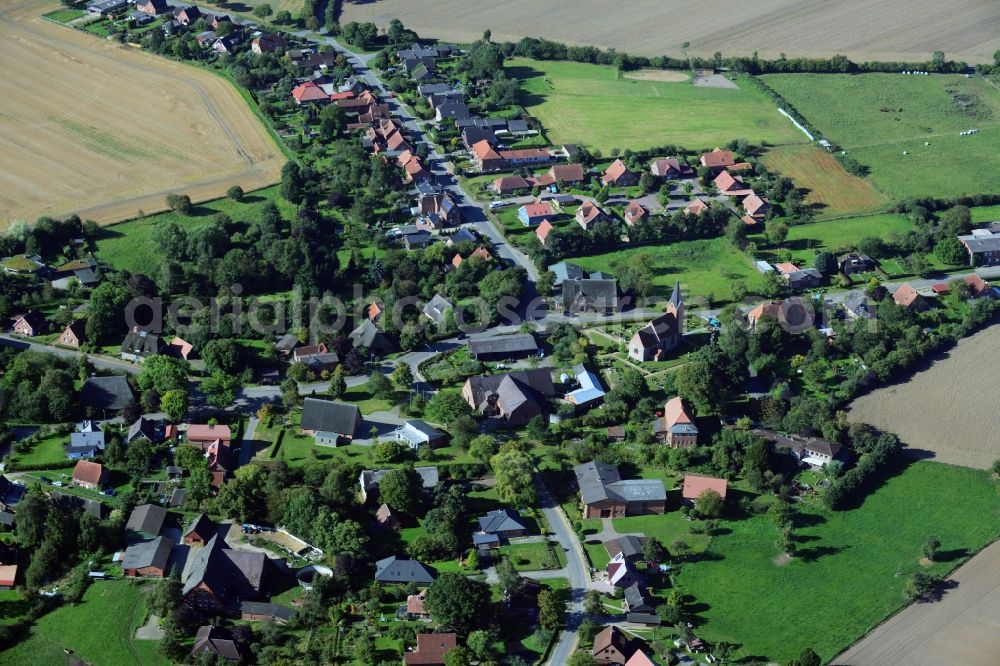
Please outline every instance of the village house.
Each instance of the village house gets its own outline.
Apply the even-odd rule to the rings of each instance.
[[[530,190],[532,186],[525,178],[519,175],[512,175],[508,176],[503,176],[496,179],[490,184],[493,191],[500,195],[509,195]]]
[[[511,428],[524,425],[533,418],[543,413],[544,401],[555,394],[550,369],[540,368],[495,375],[476,375],[468,378],[463,386],[462,395],[474,412],[482,416],[504,420]]]
[[[473,146],[481,141],[486,141],[492,145],[497,145],[497,139],[493,129],[489,127],[470,126],[461,129],[461,133],[462,143],[466,150],[471,150]]]
[[[379,507],[375,515],[376,523],[382,528],[393,531],[398,531],[403,526],[399,519],[387,504],[383,503]]]
[[[126,336],[121,344],[120,353],[122,359],[136,363],[140,363],[147,358],[160,352],[161,345],[159,336],[153,333],[134,327]]]
[[[416,207],[420,215],[426,217],[434,228],[440,228],[446,226],[455,226],[461,224],[462,220],[461,210],[450,194],[443,192],[435,192],[431,194],[422,194],[418,195]]]
[[[602,184],[606,186],[623,187],[630,187],[638,184],[639,180],[639,175],[629,169],[625,163],[620,159],[616,159],[603,173],[601,177]]]
[[[503,335],[487,338],[469,339],[468,346],[470,355],[475,359],[481,361],[487,361],[508,360],[527,357],[536,353],[538,349],[537,343],[533,335],[529,333],[520,333],[509,335]]]
[[[170,540],[163,536],[159,536],[153,539],[132,544],[126,548],[121,565],[123,576],[128,577],[149,577],[162,578],[166,575],[168,563],[173,544]]]
[[[595,636],[593,642],[592,654],[598,666],[611,666],[617,664],[624,664],[632,655],[635,649],[618,627],[612,625],[607,627]]]
[[[166,13],[170,11],[170,7],[166,2],[166,0],[137,0],[136,5],[136,10],[151,16],[157,16]]]
[[[103,452],[106,442],[106,435],[97,424],[88,421],[84,427],[70,434],[70,442],[66,452],[67,459],[73,460],[93,458]]]
[[[665,313],[650,321],[636,332],[629,341],[628,350],[629,357],[635,361],[642,362],[658,360],[665,354],[678,347],[683,340],[684,322],[685,312],[681,294],[680,282],[677,280]]]
[[[197,630],[190,655],[197,662],[204,654],[215,663],[219,660],[237,662],[242,660],[243,656],[238,644],[234,640],[231,632],[226,628],[214,625],[204,625]]]
[[[566,400],[581,409],[587,409],[599,404],[603,401],[606,394],[601,383],[600,377],[594,372],[589,370],[581,363],[573,366],[573,371],[578,387],[565,395]]]
[[[637,584],[639,580],[639,574],[633,562],[625,557],[622,553],[619,553],[612,557],[606,568],[609,583],[616,588],[625,589]]]
[[[560,183],[571,185],[582,183],[586,181],[586,172],[582,164],[566,164],[554,165],[546,172],[540,176],[534,179],[534,184],[540,187],[547,187],[551,185]]]
[[[682,398],[676,396],[666,402],[664,407],[663,428],[661,432],[657,433],[670,446],[674,448],[684,448],[697,446],[699,431],[694,421],[694,417]]]
[[[491,535],[500,540],[527,536],[528,531],[521,517],[517,511],[505,508],[491,511],[484,515],[477,518],[479,526],[478,535]]]
[[[689,474],[684,476],[682,491],[682,499],[686,504],[693,505],[694,501],[706,491],[714,491],[718,493],[724,501],[726,499],[728,482],[724,479],[717,478],[693,474]]]
[[[471,151],[472,157],[477,169],[481,172],[503,171],[508,167],[507,163],[491,145],[488,141],[483,140],[473,145]]]
[[[343,440],[350,441],[355,437],[362,424],[363,418],[357,405],[308,397],[304,400],[300,425],[302,434],[313,436],[317,445],[336,446]]]
[[[102,272],[96,260],[91,255],[83,258],[72,260],[54,268],[50,277],[50,283],[53,288],[59,290],[68,289],[74,282],[86,287],[93,287],[98,284],[102,276]]]
[[[739,176],[732,175],[729,171],[723,170],[713,181],[714,186],[718,189],[721,194],[732,197],[746,197],[753,194],[753,190],[746,185]]]
[[[617,311],[619,306],[617,280],[603,274],[594,273],[587,278],[568,280],[562,281],[560,297],[563,313],[595,312],[607,315]]]
[[[106,415],[110,412],[117,412],[124,409],[135,399],[126,377],[122,375],[113,375],[111,376],[97,376],[86,379],[81,387],[80,400],[85,407],[91,408]]]
[[[187,443],[204,451],[215,441],[219,441],[223,446],[228,447],[231,445],[232,437],[232,433],[229,425],[219,424],[190,424],[185,435]]]
[[[381,480],[393,470],[387,469],[379,470],[364,470],[360,473],[359,478],[360,496],[362,503],[366,503],[370,495],[376,493]],[[423,467],[415,467],[414,470],[420,478],[422,486],[426,491],[430,491],[438,484],[440,477],[437,467],[433,466],[425,466]]]
[[[857,252],[851,252],[838,257],[838,267],[840,272],[845,275],[852,275],[874,271],[877,266],[877,262],[867,255]]]
[[[525,204],[518,209],[518,218],[523,226],[532,226],[540,223],[545,220],[554,218],[557,214],[550,203],[546,202],[537,202],[535,203]]]
[[[177,7],[173,12],[174,20],[178,22],[181,25],[186,27],[189,26],[203,16],[200,10],[197,6],[188,6],[186,7]]]
[[[695,215],[700,216],[709,210],[710,206],[702,197],[697,197],[687,204],[683,210],[683,213],[689,215]]]
[[[127,539],[151,539],[160,535],[167,513],[164,507],[152,504],[146,504],[135,507],[131,512],[125,528]]]
[[[657,666],[646,654],[642,649],[637,649],[625,663],[624,666]],[[655,614],[645,614],[629,613],[626,617],[626,621],[633,623],[651,624],[655,626],[659,624],[659,616]]]
[[[429,585],[437,578],[437,570],[414,559],[402,558],[395,555],[376,561],[374,581],[385,584],[404,584],[415,583]]]
[[[546,246],[547,241],[551,233],[555,228],[553,224],[547,219],[543,219],[535,230],[536,239],[537,238],[542,246]]]
[[[192,546],[204,546],[216,533],[216,525],[206,514],[202,513],[195,517],[182,536],[182,540],[185,545]]]
[[[794,290],[812,288],[818,286],[822,281],[822,275],[816,268],[811,268],[803,269],[790,262],[780,262],[773,265],[779,274],[790,288]]]
[[[259,599],[265,587],[268,567],[267,557],[263,553],[230,549],[223,539],[216,534],[201,548],[192,550],[189,556],[190,564],[185,567],[185,573],[182,577],[182,599],[186,606],[207,616],[239,608],[240,601]]]
[[[651,514],[661,514],[665,512],[666,491],[662,481],[654,479],[644,479],[622,480],[617,467],[598,461],[593,461],[575,466],[574,471],[580,492],[584,518],[610,518]]]
[[[632,226],[646,218],[648,216],[648,212],[644,206],[637,200],[631,200],[624,211],[623,217],[627,225]]]
[[[996,296],[996,292],[990,284],[978,275],[974,274],[965,277],[963,280],[965,284],[969,289],[970,297],[974,299],[987,297],[991,298]]]
[[[245,621],[271,622],[283,626],[288,624],[295,612],[293,609],[278,604],[258,601],[243,601],[240,605],[240,618]]]
[[[445,662],[445,655],[451,650],[457,647],[457,635],[453,633],[421,633],[416,636],[416,647],[413,651],[404,653],[404,665],[409,666],[442,666]]]
[[[656,177],[670,179],[686,178],[694,175],[693,169],[685,163],[681,162],[679,158],[661,158],[653,161],[650,166],[650,174]]]
[[[422,446],[435,447],[444,445],[448,437],[446,433],[419,419],[404,420],[404,424],[395,431],[397,440],[405,443],[410,448],[415,450]]]
[[[381,357],[394,351],[394,345],[389,339],[378,327],[374,322],[366,318],[347,336],[355,349],[364,348],[369,354],[376,357]]]
[[[329,94],[313,81],[305,81],[292,89],[291,94],[297,105],[302,106],[312,104],[323,104],[331,102]]]
[[[310,370],[318,374],[326,371],[330,371],[334,370],[339,362],[339,356],[334,352],[330,352],[324,343],[320,343],[315,345],[305,345],[297,347],[293,352],[292,359],[292,363],[300,363],[306,366]]]
[[[574,216],[577,223],[585,230],[589,230],[591,226],[599,222],[605,221],[609,221],[610,217],[602,210],[598,204],[589,200],[585,200],[578,208]]]
[[[12,328],[12,332],[16,335],[23,337],[34,337],[43,334],[47,329],[47,324],[43,315],[39,312],[35,310],[29,310],[26,313],[12,317],[13,324]]]
[[[892,294],[893,301],[898,305],[909,310],[920,311],[927,310],[929,306],[925,298],[921,295],[908,283],[904,283],[895,290]]]
[[[699,159],[700,165],[708,170],[712,174],[716,174],[736,164],[732,151],[723,151],[721,148],[717,147],[712,151],[701,155]]]
[[[974,229],[971,234],[958,236],[959,241],[969,256],[969,265],[973,267],[980,266],[991,266],[1000,265],[1000,232],[989,229]]]
[[[742,205],[748,217],[756,221],[764,220],[770,212],[770,208],[769,199],[761,197],[755,193],[752,192],[742,200]]]
[[[100,490],[103,485],[106,478],[106,472],[101,464],[84,460],[80,460],[76,464],[73,470],[71,478],[73,484],[92,490]]]
[[[423,315],[435,323],[439,328],[443,328],[447,322],[447,313],[454,310],[453,304],[445,298],[439,294],[435,293],[434,297],[426,304],[422,310]]]
[[[251,43],[251,51],[256,54],[261,54],[272,53],[287,46],[287,41],[282,34],[275,33],[262,33],[254,38]]]
[[[179,337],[174,336],[167,345],[166,351],[168,355],[187,361],[192,360],[194,356],[194,348],[192,344]]]

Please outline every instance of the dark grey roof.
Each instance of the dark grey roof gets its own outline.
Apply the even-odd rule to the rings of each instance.
[[[245,614],[260,615],[282,620],[286,622],[290,620],[295,611],[287,607],[272,603],[251,601],[243,601],[240,606],[241,613]]]
[[[11,482],[6,476],[0,475],[0,504],[4,505],[8,507],[13,507],[17,505],[23,497],[26,491],[26,487],[20,484]]]
[[[864,292],[858,291],[850,294],[844,302],[844,307],[854,315],[859,318],[868,319],[874,317],[870,309],[867,296]]]
[[[211,625],[206,625],[198,629],[192,649],[191,655],[199,655],[205,653],[219,656],[226,660],[237,661],[242,658],[240,651],[229,630],[222,627]]]
[[[561,286],[566,280],[579,279],[583,279],[585,274],[583,268],[575,264],[567,262],[559,262],[549,266],[547,270],[555,275],[554,286]]]
[[[420,476],[423,488],[430,489],[437,485],[439,481],[439,473],[437,467],[433,466],[426,466],[424,467],[415,467],[414,471]],[[362,475],[362,483],[367,491],[377,486],[386,475],[395,470],[389,469],[382,469],[380,470],[363,470]]]
[[[450,85],[446,83],[433,83],[429,84],[422,84],[418,86],[418,94],[424,97],[434,94],[444,93],[452,89]]]
[[[155,334],[144,331],[137,331],[133,330],[128,332],[121,346],[121,352],[132,354],[143,357],[156,354],[159,349],[159,336]]]
[[[628,613],[626,616],[626,621],[630,623],[659,626],[662,621],[658,614],[652,613]]]
[[[161,570],[165,571],[173,543],[165,537],[160,536],[154,539],[133,544],[126,549],[122,563],[122,569],[137,569],[147,567],[155,567]]]
[[[301,428],[307,430],[332,432],[347,436],[353,436],[363,420],[359,409],[356,405],[313,398],[306,398],[304,401],[301,422]]]
[[[961,242],[973,253],[994,252],[1000,251],[1000,234],[996,233],[990,235],[963,235],[958,237]]]
[[[437,115],[444,119],[456,119],[469,117],[470,113],[470,109],[466,103],[461,101],[451,101],[440,104],[436,109]]]
[[[82,432],[73,432],[70,436],[70,447],[103,449],[105,445],[105,433],[99,430],[98,431]]]
[[[562,283],[562,296],[564,309],[569,310],[587,307],[601,309],[617,309],[618,303],[617,281],[613,279],[589,279],[581,279],[567,280]]]
[[[90,514],[96,518],[103,519],[104,515],[104,506],[99,500],[89,499],[56,491],[50,492],[50,498],[55,505],[66,511],[71,511],[80,510]]]
[[[618,544],[622,555],[629,558],[641,556],[644,538],[630,535],[618,537]]]
[[[529,128],[527,121],[521,120],[508,120],[508,130],[513,133],[523,132],[527,132]]]
[[[462,129],[462,137],[463,141],[467,146],[471,146],[481,141],[485,140],[491,144],[495,144],[496,140],[496,136],[492,128],[473,126],[471,127],[466,127]]]
[[[104,377],[90,377],[83,384],[81,388],[81,400],[84,405],[107,410],[120,410],[125,408],[133,398],[132,391],[125,376],[119,375]]]
[[[135,508],[130,515],[126,525],[126,531],[133,531],[152,535],[156,535],[160,533],[167,513],[165,508],[161,506],[150,504],[145,504]]]
[[[624,590],[624,597],[630,611],[635,612],[649,612],[651,613],[655,611],[655,602],[638,583],[634,583]]]
[[[130,427],[126,438],[126,442],[131,442],[140,437],[144,437],[152,442],[156,442],[157,438],[157,425],[155,421],[144,417],[139,417]]]
[[[463,227],[446,238],[453,243],[466,242],[475,242],[477,238],[468,228]]]
[[[474,356],[485,354],[509,354],[529,352],[535,352],[538,348],[534,336],[529,333],[499,336],[483,339],[470,340],[468,344],[470,353]]]
[[[678,308],[682,305],[682,299],[681,286],[679,280],[676,280],[674,286],[671,297],[668,304],[671,304]]]
[[[679,330],[679,321],[673,312],[667,312],[653,319],[635,333],[635,337],[637,337],[643,348],[647,349],[657,347],[665,340],[676,334],[681,333]]]
[[[406,583],[413,582],[429,584],[435,580],[437,576],[436,570],[416,560],[408,559],[402,559],[396,556],[391,556],[376,562],[375,580],[384,583]]]
[[[616,467],[599,461],[592,461],[574,467],[583,502],[589,504],[606,500],[625,502],[644,501],[666,501],[666,491],[662,481],[642,479],[622,480]]]
[[[385,336],[371,320],[366,318],[361,324],[350,333],[349,337],[354,347],[365,347],[371,349],[384,343]]]
[[[513,380],[514,385],[526,393],[533,393],[538,399],[554,395],[554,388],[550,369],[544,368],[538,368],[529,370],[519,371],[496,375],[473,376],[468,379],[473,399],[477,407],[485,401],[487,395],[500,392],[501,387],[505,379]]]
[[[470,117],[468,118],[460,119],[456,121],[457,127],[461,129],[468,127],[481,127],[490,128],[496,131],[508,127],[508,120],[501,118],[490,118]]]
[[[215,524],[206,514],[201,513],[194,519],[182,535],[182,538],[196,532],[200,536],[211,534],[214,534]]]
[[[15,514],[8,511],[0,511],[0,525],[9,526],[13,525],[15,521]]]
[[[521,530],[526,529],[518,512],[510,509],[500,509],[488,512],[485,516],[477,517],[480,526],[480,530],[485,533],[494,533]]]
[[[439,294],[435,294],[433,298],[425,305],[422,312],[426,316],[438,324],[442,324],[445,319],[446,312],[453,309],[453,305],[449,301]]]
[[[236,598],[252,597],[260,593],[267,559],[262,553],[230,550],[219,536],[215,534],[204,547],[194,550],[181,593],[186,595],[195,588],[203,584],[210,588],[221,606]]]

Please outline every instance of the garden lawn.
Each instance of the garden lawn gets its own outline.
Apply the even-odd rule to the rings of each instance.
[[[783,249],[791,250],[792,260],[802,267],[812,267],[817,253],[821,251],[829,251],[835,254],[856,248],[859,241],[865,237],[876,237],[887,241],[896,235],[902,235],[913,226],[903,215],[886,213],[859,217],[844,218],[791,226]],[[761,248],[767,247],[767,242],[763,234],[757,234],[750,237]],[[769,260],[777,260],[772,247],[760,253],[762,258]]]
[[[154,274],[162,262],[163,258],[154,239],[156,229],[173,222],[188,231],[208,225],[215,214],[224,212],[236,223],[249,223],[259,220],[264,204],[269,201],[275,202],[285,219],[292,219],[295,214],[295,207],[279,197],[277,185],[246,194],[242,203],[223,198],[195,205],[189,217],[170,211],[120,223],[101,228],[97,244],[97,258],[101,263],[109,265],[118,270],[126,270],[133,273]]]
[[[805,143],[806,137],[778,112],[776,105],[750,84],[737,82],[741,89],[695,87],[691,83],[625,79],[614,67],[571,62],[512,59],[505,64],[508,75],[521,80],[522,90],[520,101],[527,111],[541,122],[552,144],[577,143],[606,152],[613,148],[638,150],[667,145],[676,145],[694,149],[708,149],[738,138],[745,138],[756,144]]]
[[[996,191],[994,175],[1000,168],[1000,93],[982,78],[957,75],[922,76],[895,74],[834,75],[829,74],[775,74],[761,78],[781,95],[823,135],[846,151],[848,156],[869,167],[873,183],[892,197],[950,197]],[[979,134],[960,137],[960,131],[979,128]]]
[[[674,578],[681,591],[694,596],[699,636],[711,642],[723,640],[742,646],[734,657],[753,655],[784,663],[809,645],[827,661],[905,603],[904,591],[909,575],[920,568],[921,546],[931,534],[940,538],[943,561],[925,570],[941,575],[958,565],[965,555],[977,551],[997,537],[1000,496],[988,472],[930,462],[915,462],[870,494],[859,508],[836,513],[804,506],[796,533],[799,555],[785,566],[775,566],[777,528],[764,517],[720,522],[721,535],[715,537],[703,561],[684,565]],[[802,625],[804,617],[808,630],[793,631],[788,628]]]
[[[541,542],[535,543],[521,543],[502,546],[499,550],[501,554],[509,556],[518,571],[536,571],[545,569],[545,563],[548,559],[546,543]],[[551,567],[556,568],[563,567],[565,563],[560,554],[561,549],[557,546],[553,550],[556,556],[558,567]]]
[[[708,299],[714,304],[730,301],[733,282],[742,280],[748,288],[759,286],[761,278],[752,265],[748,257],[738,251],[723,237],[712,239],[676,242],[669,245],[636,247],[587,257],[567,258],[570,262],[579,265],[589,272],[602,271],[614,274],[616,265],[626,265],[636,254],[645,253],[654,256],[654,290],[651,296],[668,299],[675,281],[680,279],[689,311],[694,309],[693,300],[697,298]]]
[[[19,469],[29,469],[41,467],[63,462],[70,467],[74,466],[75,462],[67,460],[65,448],[69,440],[69,435],[54,435],[38,442],[26,453],[19,453],[14,455],[13,460]]]
[[[156,665],[170,663],[155,651],[156,641],[134,641],[139,653],[130,645],[130,638],[138,626],[147,618],[147,593],[142,592],[139,585],[120,580],[94,583],[88,588],[81,603],[75,606],[63,606],[40,618],[32,627],[28,638],[4,651],[3,662],[13,664],[63,664],[67,659],[64,649],[71,650],[74,656],[96,666],[123,666],[131,664]]]

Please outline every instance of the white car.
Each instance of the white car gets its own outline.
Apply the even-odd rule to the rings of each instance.
[[[508,205],[507,202],[501,201],[494,201],[489,204],[489,209],[493,210],[494,209],[503,207]]]

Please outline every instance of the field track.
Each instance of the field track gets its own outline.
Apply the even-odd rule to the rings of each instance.
[[[917,603],[907,607],[878,627],[854,646],[837,657],[830,663],[845,666],[938,666],[942,664],[961,664],[965,666],[991,666],[996,663],[1000,649],[1000,540],[987,547],[955,572],[949,579],[958,584],[946,592],[942,600],[934,603]]]
[[[726,55],[750,55],[757,50],[762,57],[795,56],[828,57],[839,53],[856,60],[887,60],[926,61],[934,50],[944,50],[949,57],[972,62],[991,62],[993,52],[1000,48],[1000,6],[993,0],[759,0],[752,2],[733,0],[694,4],[680,0],[630,0],[614,7],[600,0],[419,0],[378,0],[374,2],[345,2],[342,21],[372,21],[384,29],[394,17],[424,36],[460,41],[477,40],[485,29],[491,29],[493,41],[515,41],[525,36],[551,39],[569,44],[614,47],[629,54],[681,56],[684,42],[690,42],[689,54],[709,57],[717,50]]]
[[[231,83],[214,74],[54,24],[40,17],[57,5],[37,0],[25,0],[0,8],[0,62],[4,62],[4,76],[0,78],[0,152],[5,156],[5,168],[0,174],[0,230],[16,219],[32,220],[41,215],[63,215],[76,212],[85,218],[109,223],[162,209],[166,193],[183,192],[196,201],[219,197],[233,184],[251,190],[277,182],[284,157],[261,123]]]
[[[1000,355],[1000,329],[995,325],[962,340],[942,359],[936,360],[930,368],[915,375],[907,382],[880,388],[852,402],[848,416],[851,421],[866,422],[882,429],[896,433],[907,446],[920,452],[931,452],[935,461],[984,469],[1000,456],[1000,413],[992,402],[1000,393],[1000,375],[996,371],[995,359]]]

